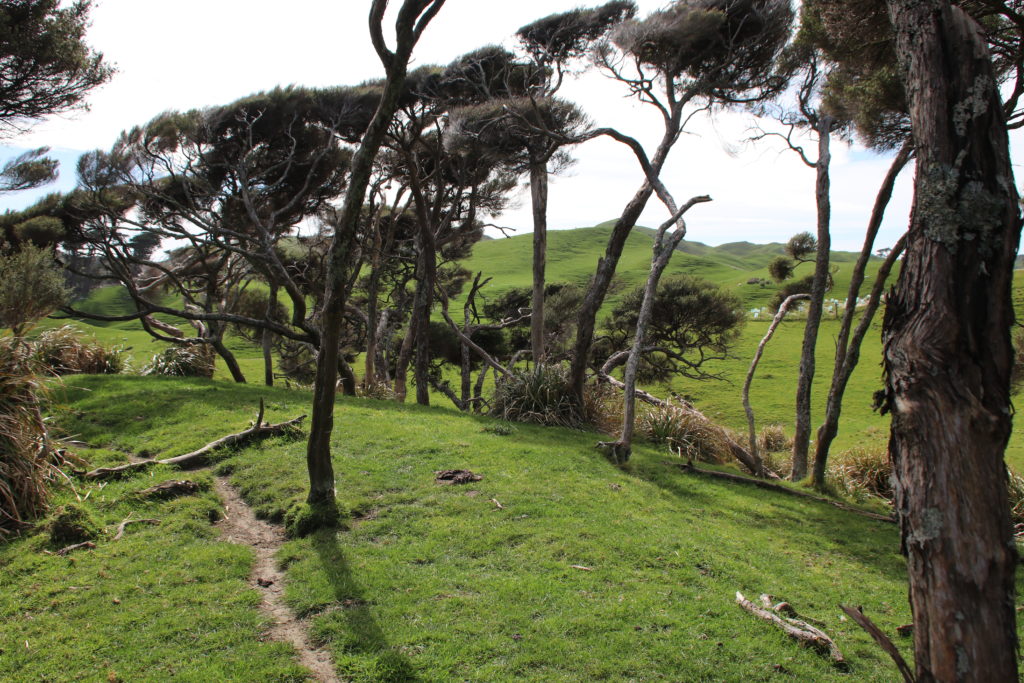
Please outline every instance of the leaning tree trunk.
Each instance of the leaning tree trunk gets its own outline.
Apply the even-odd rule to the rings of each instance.
[[[272,347],[273,334],[269,329],[265,328],[262,333],[261,338],[262,352],[264,363],[264,384],[269,387],[273,386],[274,382]],[[277,284],[271,284],[268,299],[267,309],[265,315],[269,321],[277,302]]]
[[[830,116],[822,116],[817,123],[818,145],[818,156],[816,164],[817,246],[814,276],[811,290],[801,352],[796,399],[796,409],[791,479],[796,482],[807,475],[809,446],[811,430],[811,399],[812,385],[815,372],[815,351],[829,275],[830,239],[830,139],[833,120]]]
[[[825,418],[818,430],[812,479],[815,487],[823,488],[830,446],[838,432],[842,402],[848,380],[859,359],[859,348],[863,335],[849,339],[856,313],[856,306],[865,277],[866,268],[874,248],[874,244],[893,191],[896,179],[911,157],[913,149],[911,142],[907,140],[901,148],[890,166],[877,194],[869,221],[863,246],[852,272],[844,313],[836,341],[836,354],[832,379],[826,403]],[[890,253],[890,260],[878,272],[874,288],[879,294],[872,293],[873,305],[863,314],[861,325],[869,324],[877,307],[877,300],[895,257]],[[901,238],[900,251],[903,247]]]
[[[547,237],[547,223],[546,219],[548,196],[548,185],[547,164],[542,161],[531,160],[530,171],[530,181],[533,224],[533,276],[531,310],[531,340],[532,358],[537,370],[543,364],[545,352],[544,337],[544,316],[545,280]]]
[[[1007,501],[1007,478],[1003,455],[1011,430],[1009,379],[1013,361],[1010,333],[1013,317],[1011,289],[1021,224],[1009,153],[1005,120],[988,50],[976,24],[964,13],[941,0],[887,0],[906,89],[917,158],[915,200],[901,273],[883,319],[887,404],[893,414],[890,443],[895,469],[895,495],[909,577],[918,681],[1016,681],[1018,676],[1014,602],[1014,573],[1017,560]]]
[[[311,505],[335,508],[334,477],[330,454],[330,439],[333,429],[333,412],[336,388],[339,346],[349,278],[350,258],[353,251],[360,216],[374,161],[396,110],[405,79],[412,50],[426,26],[441,8],[445,0],[403,0],[395,25],[396,47],[392,53],[384,43],[382,27],[388,0],[374,0],[370,12],[370,30],[374,45],[387,73],[379,104],[353,156],[350,166],[347,190],[329,253],[322,321],[321,345],[318,353],[309,439],[307,445],[307,465],[310,481],[310,491],[307,501]]]

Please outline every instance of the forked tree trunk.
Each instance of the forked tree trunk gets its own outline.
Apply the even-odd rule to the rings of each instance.
[[[917,680],[922,681],[1014,681],[1018,680],[1014,600],[1014,573],[1017,560],[1007,501],[1007,478],[1003,455],[1011,429],[1009,378],[1013,362],[1010,331],[1013,320],[1011,289],[1021,224],[1009,153],[1006,126],[988,50],[976,24],[960,10],[941,0],[887,0],[907,94],[917,157],[915,196],[906,252],[897,286],[887,303],[883,332],[887,403],[893,414],[890,448],[895,467],[895,494],[909,574]]]
[[[836,341],[836,354],[832,379],[826,405],[825,418],[818,430],[812,479],[815,487],[823,488],[830,447],[838,431],[842,402],[847,383],[859,359],[859,350],[863,334],[850,336],[856,314],[856,306],[877,235],[891,197],[896,179],[911,157],[913,148],[909,141],[903,145],[894,159],[878,191],[869,221],[863,246],[853,270],[840,329]],[[890,257],[878,272],[868,308],[864,312],[858,331],[863,327],[865,332],[876,310],[882,287],[896,258],[890,251]],[[898,250],[904,249],[902,239]]]
[[[830,239],[830,141],[833,118],[822,115],[816,126],[818,137],[818,155],[816,164],[817,246],[814,276],[810,296],[801,352],[796,399],[796,409],[791,480],[797,481],[807,476],[808,458],[811,429],[811,396],[815,367],[815,351],[829,275]]]
[[[330,453],[330,440],[333,429],[333,414],[339,345],[349,277],[350,259],[360,216],[374,161],[396,109],[412,50],[426,26],[441,8],[445,0],[404,0],[395,23],[396,48],[393,52],[385,46],[382,26],[388,0],[374,0],[370,12],[370,30],[374,45],[387,73],[380,102],[351,160],[348,187],[329,254],[322,322],[321,346],[318,354],[309,440],[307,446],[307,465],[310,481],[310,492],[307,500],[310,505],[335,507],[334,476]]]
[[[546,216],[548,199],[548,185],[547,164],[542,161],[532,161],[530,167],[530,180],[533,223],[533,276],[531,310],[531,340],[532,358],[536,368],[540,368],[544,361],[545,350],[544,345],[544,311],[547,228]]]

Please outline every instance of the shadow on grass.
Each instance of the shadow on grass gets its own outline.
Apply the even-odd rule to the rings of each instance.
[[[343,551],[337,543],[337,531],[325,529],[311,535],[312,544],[319,557],[324,572],[332,588],[337,604],[336,609],[317,617],[314,627],[314,635],[332,642],[338,672],[344,676],[352,676],[359,680],[370,680],[393,683],[420,681],[412,663],[407,657],[388,644],[385,634],[374,617],[355,580]]]

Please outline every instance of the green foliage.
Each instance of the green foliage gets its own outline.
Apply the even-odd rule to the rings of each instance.
[[[213,376],[215,361],[215,355],[213,349],[203,343],[202,345],[180,345],[170,346],[152,357],[146,365],[142,367],[140,374],[185,377],[204,377],[209,378]]]
[[[706,376],[700,367],[708,360],[725,357],[746,319],[738,297],[701,278],[682,275],[663,278],[658,286],[644,345],[657,348],[643,355],[638,374],[640,381],[663,381],[677,375],[698,379]],[[625,295],[603,324],[605,338],[599,341],[595,352],[600,363],[617,351],[630,348],[643,299],[644,287],[638,287]]]
[[[3,95],[3,109],[0,115],[0,136],[7,137],[20,132],[29,124],[45,116],[79,107],[87,92],[110,78],[113,69],[104,63],[102,55],[92,51],[84,42],[91,2],[84,0],[61,7],[59,0],[7,0],[0,11],[0,79],[5,85]]]
[[[13,192],[38,187],[53,181],[57,175],[57,168],[60,162],[44,156],[50,150],[46,146],[36,149],[30,150],[4,163],[0,170],[0,192]],[[41,246],[45,243],[36,243]]]
[[[16,250],[10,245],[0,245],[0,325],[11,329],[17,337],[23,333],[27,325],[47,315],[67,301],[69,293],[64,283],[63,274],[53,259],[52,250],[25,244]]]
[[[775,313],[784,301],[790,296],[797,294],[807,294],[811,292],[814,276],[809,274],[806,277],[788,282],[775,292],[768,306]]]
[[[116,374],[122,372],[125,367],[124,352],[119,348],[108,348],[100,344],[94,339],[86,339],[79,330],[69,324],[60,327],[42,331],[30,344],[32,361],[43,371],[58,375],[81,373],[90,374]]]
[[[559,63],[584,56],[594,41],[602,37],[617,24],[634,16],[637,10],[636,5],[629,0],[613,0],[603,5],[592,8],[577,8],[564,13],[553,14],[521,27],[516,34],[524,48],[537,62],[542,64]]]

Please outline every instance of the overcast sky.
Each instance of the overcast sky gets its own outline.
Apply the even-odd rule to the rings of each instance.
[[[145,122],[162,111],[223,104],[253,92],[288,84],[327,86],[356,83],[381,76],[382,69],[370,44],[366,26],[369,0],[176,0],[172,3],[149,0],[96,0],[87,41],[119,69],[111,82],[89,96],[90,111],[49,119],[10,143],[5,153],[47,144],[64,163],[58,190],[74,186],[74,161],[83,151],[110,147],[121,130]],[[799,230],[814,230],[814,172],[775,142],[743,145],[753,119],[742,113],[718,113],[713,120],[696,119],[674,149],[663,178],[678,200],[709,193],[715,201],[695,207],[688,215],[688,239],[713,244],[744,240],[755,242],[783,241]],[[634,158],[618,143],[599,139],[576,149],[577,164],[551,184],[549,225],[554,229],[588,226],[616,217],[643,178]],[[454,57],[489,43],[512,45],[510,38],[519,27],[545,15],[579,6],[575,0],[496,2],[485,0],[448,0],[414,52],[414,65],[450,62]],[[833,149],[833,248],[858,250],[873,198],[890,159],[859,148],[836,144]],[[566,85],[561,94],[578,102],[598,125],[611,125],[652,144],[658,139],[659,115],[625,98],[623,88],[592,72]],[[907,223],[911,176],[907,172],[898,187],[877,246],[891,246]],[[524,193],[518,206],[498,221],[523,233],[530,230],[528,195]],[[22,193],[0,198],[0,208],[19,208],[31,203],[38,194]],[[652,201],[640,223],[655,226],[667,217],[663,208]],[[638,0],[642,15],[661,6],[661,1]]]

